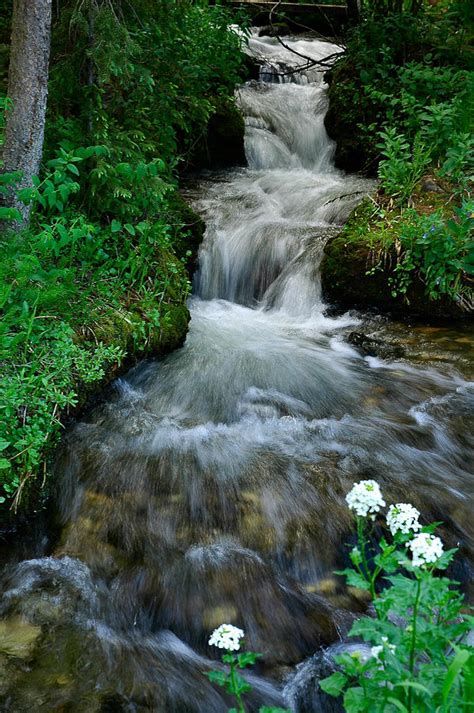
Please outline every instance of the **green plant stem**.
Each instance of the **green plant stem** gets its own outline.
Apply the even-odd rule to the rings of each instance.
[[[369,589],[372,600],[374,601],[377,597],[375,589],[375,580],[377,573],[371,576],[367,558],[366,555],[366,540],[364,532],[364,519],[361,517],[357,517],[357,531],[362,560],[365,572],[364,576],[369,585]]]
[[[412,622],[412,632],[409,667],[411,678],[413,677],[415,662],[415,653],[417,630],[417,619],[419,604],[421,596],[421,586],[422,582],[421,577],[418,577],[417,582],[417,586],[414,605],[413,607]],[[412,689],[410,686],[408,694],[408,710],[412,712]]]
[[[241,698],[241,694],[238,691],[238,687],[237,682],[235,676],[235,662],[230,664],[230,671],[231,685],[235,696],[239,705],[238,709],[239,713],[245,713],[245,709]]]

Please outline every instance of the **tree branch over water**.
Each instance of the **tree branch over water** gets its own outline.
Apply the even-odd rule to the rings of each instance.
[[[288,76],[301,71],[305,71],[314,67],[321,67],[325,69],[330,68],[334,60],[338,57],[343,55],[346,48],[342,43],[338,43],[341,48],[341,52],[332,53],[332,54],[319,60],[309,57],[291,47],[282,40],[282,39],[277,32],[275,36],[280,45],[290,52],[301,58],[306,60],[307,64],[292,69],[285,72],[276,72],[277,76]],[[273,15],[280,5],[282,0],[278,0],[272,7],[269,13],[269,23],[274,30]],[[329,41],[329,39],[322,34],[318,33],[324,39]]]

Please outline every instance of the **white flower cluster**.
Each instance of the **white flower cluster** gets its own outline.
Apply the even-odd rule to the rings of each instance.
[[[412,505],[408,503],[399,503],[390,506],[386,517],[388,526],[393,536],[400,532],[404,534],[408,534],[412,532],[417,532],[421,529],[421,525],[419,522],[420,512]]]
[[[240,641],[244,636],[244,631],[241,629],[229,624],[223,624],[214,630],[209,640],[209,644],[228,651],[237,651],[240,647]]]
[[[357,516],[364,517],[377,513],[385,505],[380,488],[377,482],[373,480],[363,480],[355,484],[346,496],[346,501],[350,509],[354,511]]]
[[[436,563],[443,553],[443,544],[440,538],[427,533],[419,533],[406,545],[412,551],[412,564],[417,567],[421,567],[428,564]]]
[[[382,651],[386,651],[391,653],[395,653],[396,649],[395,645],[388,643],[388,637],[384,636],[380,638],[383,644],[371,647],[370,652],[371,657],[375,658],[376,660],[380,660],[380,655]]]

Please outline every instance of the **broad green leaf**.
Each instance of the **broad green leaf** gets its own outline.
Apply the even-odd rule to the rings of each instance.
[[[211,682],[217,684],[222,687],[226,684],[227,680],[227,676],[224,672],[218,671],[211,671],[206,673],[206,675]]]
[[[241,669],[254,664],[259,657],[261,657],[261,654],[250,652],[245,652],[237,655],[238,665]]]
[[[343,703],[344,701],[344,707],[347,713],[365,713],[370,707],[370,703],[366,700],[363,689],[360,687],[355,687],[347,690],[344,696]]]
[[[336,672],[324,679],[319,682],[319,685],[322,690],[328,694],[335,697],[339,696],[342,692],[348,680],[346,676],[341,672]]]

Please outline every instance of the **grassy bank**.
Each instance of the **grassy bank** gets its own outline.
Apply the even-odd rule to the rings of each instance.
[[[340,234],[329,241],[321,267],[323,291],[331,300],[344,308],[373,308],[396,315],[412,317],[467,320],[474,310],[474,296],[472,231],[474,216],[470,207],[465,204],[456,206],[448,189],[441,192],[426,191],[421,187],[413,194],[411,207],[402,209],[396,207],[380,192],[367,199],[355,209]],[[429,187],[431,179],[426,179],[426,183]]]
[[[199,168],[200,144],[207,139],[208,126],[220,106],[235,114],[232,95],[246,61],[240,50],[240,39],[228,29],[229,18],[221,8],[201,8],[191,3],[143,2],[114,8],[108,3],[63,3],[53,22],[48,112],[42,171],[33,188],[18,192],[22,200],[33,205],[30,226],[19,232],[11,228],[16,212],[2,207],[0,217],[4,219],[0,236],[0,519],[3,524],[13,521],[15,512],[30,512],[41,507],[50,490],[50,463],[65,424],[102,386],[142,356],[164,354],[183,343],[189,318],[186,303],[190,277],[204,225],[178,195],[178,175],[188,162]],[[18,175],[2,173],[0,192],[15,190]],[[8,26],[0,25],[1,60],[8,61]],[[3,66],[0,75],[5,94],[6,71]],[[1,109],[8,110],[8,100],[3,96]]]
[[[323,280],[328,296],[347,305],[364,304],[400,312],[442,316],[465,315],[473,310],[472,282],[474,274],[473,226],[474,204],[472,193],[474,170],[474,12],[466,3],[447,0],[433,5],[425,3],[414,12],[382,12],[368,5],[363,21],[349,35],[345,54],[330,72],[328,131],[337,141],[336,163],[342,168],[379,177],[379,191],[354,216],[341,235],[329,244],[323,268]]]

